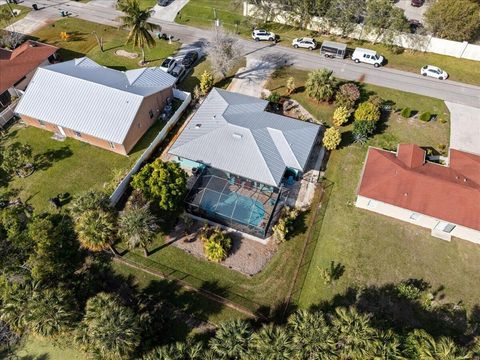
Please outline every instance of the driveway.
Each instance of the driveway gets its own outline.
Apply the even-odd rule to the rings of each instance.
[[[240,68],[237,72],[229,85],[228,90],[230,91],[260,98],[263,90],[268,79],[275,69],[276,68],[276,64],[265,59],[257,59],[247,55],[246,62],[246,67]]]
[[[480,155],[480,110],[477,108],[450,102],[445,102],[450,111],[451,116],[450,143],[450,147],[459,150]]]
[[[423,23],[423,15],[427,8],[428,6],[426,1],[421,7],[417,7],[411,6],[411,0],[396,0],[398,1],[394,4],[398,7],[404,10],[405,12],[405,16],[409,19],[417,20]]]
[[[168,5],[164,7],[155,4],[154,10],[155,12],[152,18],[160,20],[165,21],[173,22],[175,19],[179,11],[187,4],[189,0],[173,0]]]

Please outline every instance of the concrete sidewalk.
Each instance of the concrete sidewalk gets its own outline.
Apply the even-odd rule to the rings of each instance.
[[[451,124],[450,135],[450,148],[459,150],[475,154],[480,156],[480,109],[473,107],[450,102],[445,102],[450,111]]]
[[[189,0],[172,0],[168,5],[164,7],[157,5],[153,8],[155,12],[152,18],[157,20],[173,22],[175,19],[179,11],[187,4]]]

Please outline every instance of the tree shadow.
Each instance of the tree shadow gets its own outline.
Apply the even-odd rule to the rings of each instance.
[[[307,219],[308,215],[312,212],[311,211],[310,209],[305,211],[299,212],[298,216],[295,219],[292,225],[292,231],[288,233],[288,239],[291,239],[300,234],[302,234],[306,233],[308,229]]]
[[[73,153],[69,146],[64,146],[54,150],[48,150],[42,154],[38,154],[34,156],[34,160],[35,168],[39,170],[45,170],[52,166],[54,162],[58,162],[59,161],[67,158],[73,155]]]

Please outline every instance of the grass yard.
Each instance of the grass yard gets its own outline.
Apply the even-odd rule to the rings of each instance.
[[[40,41],[55,45],[61,48],[60,53],[65,61],[78,57],[87,56],[102,65],[121,70],[126,70],[138,68],[138,64],[141,59],[141,52],[139,48],[134,48],[130,45],[125,45],[125,41],[127,37],[127,31],[108,26],[90,22],[76,18],[62,19],[35,32],[32,36]],[[156,47],[145,50],[148,66],[159,66],[163,59],[171,55],[179,48],[180,44],[177,42],[170,44],[164,40],[156,40]],[[132,59],[119,56],[114,52],[121,49],[138,54],[138,58]],[[96,32],[98,36],[103,38],[104,44],[104,52],[101,51],[92,32]],[[60,35],[61,32],[66,32],[70,35],[70,39],[66,41],[61,40]]]
[[[456,302],[462,300],[470,308],[479,301],[480,291],[477,285],[480,268],[480,246],[457,239],[447,242],[431,237],[429,230],[354,207],[356,189],[368,147],[353,144],[349,141],[352,124],[342,127],[343,139],[340,149],[333,151],[327,165],[326,178],[328,198],[318,239],[299,300],[300,306],[306,307],[333,299],[336,295],[343,294],[349,287],[385,284],[411,278],[421,278],[432,284],[432,290],[444,287],[439,296],[445,296],[444,301]],[[395,150],[397,143],[414,143],[439,149],[439,144],[449,145],[448,111],[442,101],[435,99],[364,84],[362,93],[375,93],[394,103],[394,108],[410,107],[419,112],[430,111],[446,121],[423,123],[413,119],[406,120],[394,113],[383,124],[381,132],[373,137],[367,145]],[[304,94],[303,85],[308,73],[293,69],[284,69],[277,73],[267,86],[283,94],[285,81],[290,75],[295,77],[299,91],[292,96],[322,121],[329,123],[334,107],[312,101]],[[331,261],[345,265],[345,273],[334,285],[325,285],[318,269],[329,266]]]
[[[32,9],[29,7],[13,4],[3,4],[1,5],[0,6],[0,10],[7,9],[12,9],[19,10],[20,12],[17,16],[11,19],[10,21],[0,20],[0,28],[3,28],[15,22],[20,20],[26,16]]]
[[[64,347],[54,344],[49,340],[42,339],[31,336],[21,342],[23,343],[14,351],[14,359],[23,360],[62,360],[66,359],[73,360],[85,360],[86,356],[72,347]]]
[[[10,130],[9,135],[0,145],[4,146],[14,142],[28,143],[33,149],[37,169],[31,176],[24,178],[15,177],[9,180],[4,173],[0,173],[0,189],[19,189],[18,196],[32,205],[37,211],[48,210],[49,206],[48,199],[60,193],[68,192],[73,195],[89,189],[102,189],[104,185],[110,183],[121,174],[126,173],[163,127],[162,123],[157,123],[144,136],[135,147],[128,158],[68,137],[63,143],[51,139],[52,133],[44,130],[33,127],[23,128],[15,124]]]
[[[218,0],[213,1],[203,0],[191,0],[179,13],[174,21],[178,23],[203,28],[212,28],[215,17],[214,8],[216,12],[216,17],[220,19],[225,28],[238,33],[243,37],[250,39],[252,26],[263,27],[280,35],[280,45],[290,47],[291,42],[295,37],[314,36],[319,43],[326,40],[346,42],[350,48],[365,47],[375,50],[387,58],[389,68],[390,67],[419,74],[421,67],[427,64],[436,65],[449,73],[451,80],[478,85],[480,84],[480,73],[478,69],[479,63],[475,61],[431,53],[405,51],[399,55],[395,53],[385,45],[365,42],[331,36],[320,36],[316,33],[308,30],[300,30],[295,27],[274,23],[261,24],[261,20],[249,19],[242,15],[242,3],[238,1]]]

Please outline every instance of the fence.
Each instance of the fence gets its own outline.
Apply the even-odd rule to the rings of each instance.
[[[186,92],[181,91],[174,89],[173,93],[174,97],[183,101],[181,105],[171,117],[163,128],[148,147],[125,177],[119,184],[110,197],[110,201],[113,207],[116,205],[123,195],[128,187],[132,176],[139,170],[144,162],[149,159],[157,147],[165,138],[168,133],[176,124],[184,111],[191,101],[191,94]]]
[[[405,33],[394,37],[392,40],[393,43],[404,48],[450,56],[471,60],[480,61],[480,45],[476,45],[465,42],[460,42],[437,38],[430,35],[407,34]],[[347,37],[362,40],[382,42],[382,35],[378,36],[371,32],[366,32],[362,23],[353,25],[354,30]],[[306,27],[308,30],[319,31],[327,31],[332,34],[340,35],[342,32],[338,29],[330,27],[326,21],[319,17],[313,17],[311,21]],[[267,20],[283,24],[291,24],[292,20],[292,15],[283,10],[275,10]],[[243,5],[243,16],[259,17],[260,12],[256,6],[244,0]]]
[[[0,127],[1,127],[5,126],[8,122],[8,121],[14,117],[15,113],[15,108],[19,100],[18,97],[17,99],[5,108],[0,114]]]

